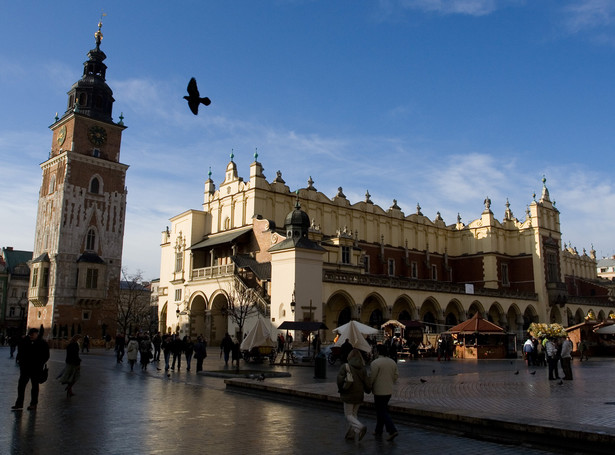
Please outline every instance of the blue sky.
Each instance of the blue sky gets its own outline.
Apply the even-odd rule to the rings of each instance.
[[[94,47],[94,32],[104,9],[102,48],[107,56],[107,81],[114,92],[114,121],[123,112],[128,129],[123,134],[121,161],[130,165],[127,178],[128,200],[123,265],[131,275],[141,270],[145,279],[159,277],[160,235],[171,217],[189,209],[200,209],[209,167],[218,186],[233,149],[240,175],[247,179],[255,148],[271,182],[279,169],[292,191],[305,186],[310,175],[317,189],[332,198],[340,185],[351,203],[362,201],[368,189],[374,202],[387,209],[395,198],[405,214],[414,213],[419,202],[424,214],[434,220],[438,210],[448,225],[454,223],[459,212],[465,224],[479,217],[488,195],[497,218],[502,220],[507,197],[515,216],[522,220],[533,193],[540,194],[543,175],[560,212],[563,238],[581,251],[593,245],[599,257],[614,254],[615,190],[613,181],[615,130],[612,125],[615,114],[615,2],[604,0],[341,0],[181,1],[170,2],[120,1],[3,2],[0,8],[0,171],[0,244],[28,250],[33,247],[40,168],[51,146],[50,126],[56,113],[66,110],[67,90],[80,78],[87,51]],[[192,75],[213,103],[193,117],[182,98]]]

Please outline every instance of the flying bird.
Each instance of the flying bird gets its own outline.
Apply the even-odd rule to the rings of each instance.
[[[201,98],[197,87],[197,83],[194,77],[191,78],[187,87],[188,96],[182,97],[187,100],[190,109],[194,115],[198,115],[198,110],[200,104],[207,106],[211,104],[211,100],[207,97]]]
[[[518,370],[513,374],[518,375],[519,374],[519,370]]]
[[[428,381],[422,378],[420,378],[420,382],[422,383],[426,383]]]
[[[534,371],[529,374],[534,375],[536,374],[536,371]]]

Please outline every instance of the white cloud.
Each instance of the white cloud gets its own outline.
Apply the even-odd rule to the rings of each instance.
[[[490,14],[499,9],[524,3],[524,0],[428,0],[400,0],[399,4],[403,8],[419,10],[427,12],[436,12],[443,15],[456,14],[475,16],[482,16]],[[388,1],[380,4],[386,9],[391,10],[395,2]]]
[[[615,23],[615,3],[611,0],[577,0],[566,5],[563,10],[566,16],[565,21],[565,25],[570,32],[575,33],[582,31],[611,26]]]

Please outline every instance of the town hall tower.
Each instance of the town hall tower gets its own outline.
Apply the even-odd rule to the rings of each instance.
[[[107,68],[104,62],[106,55],[100,48],[103,36],[100,22],[95,35],[95,48],[88,52],[82,78],[74,84],[68,92],[67,110],[50,126],[53,135],[51,149],[47,160],[42,163],[42,183],[40,188],[29,292],[28,327],[44,326],[46,339],[63,339],[77,333],[87,334],[94,339],[115,334],[115,308],[120,279],[127,192],[125,184],[127,165],[120,163],[120,149],[122,132],[125,128],[121,114],[118,124],[112,120],[113,92],[104,80]]]

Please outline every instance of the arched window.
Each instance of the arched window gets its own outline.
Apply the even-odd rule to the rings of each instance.
[[[96,234],[94,229],[89,229],[87,233],[86,240],[86,250],[93,251],[95,250],[96,242]]]
[[[49,182],[49,189],[48,193],[51,194],[55,192],[56,182],[56,176],[54,175],[52,175]]]
[[[95,177],[91,180],[90,185],[90,193],[99,194],[100,188],[100,183],[98,179],[98,178]]]

